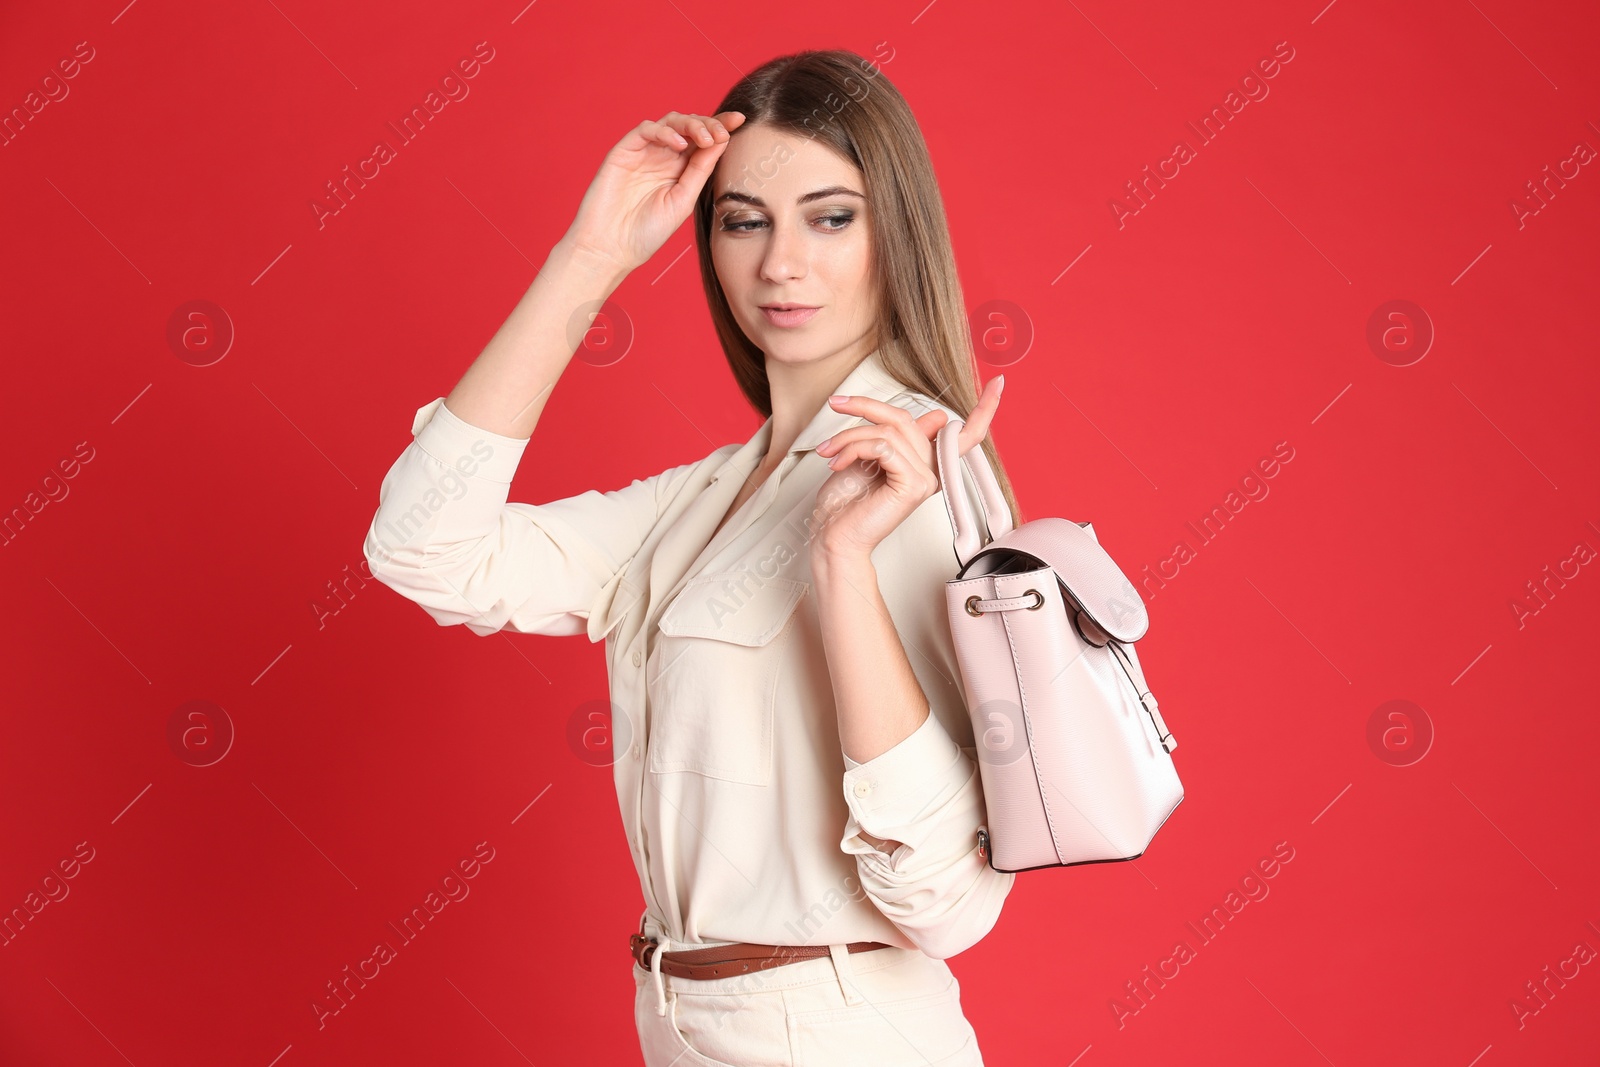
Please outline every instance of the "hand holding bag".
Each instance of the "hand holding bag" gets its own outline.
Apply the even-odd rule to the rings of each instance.
[[[980,445],[960,456],[957,437],[964,421],[952,418],[937,434],[938,475],[954,529],[958,574],[946,583],[947,609],[964,692],[973,724],[988,819],[977,835],[991,868],[1011,872],[1139,857],[1185,795],[1170,754],[1176,745],[1147,686],[1133,645],[1148,631],[1148,614],[1139,593],[1101,546],[1090,525],[1052,516],[1017,526]],[[983,545],[961,474],[963,461],[978,490],[990,539]]]

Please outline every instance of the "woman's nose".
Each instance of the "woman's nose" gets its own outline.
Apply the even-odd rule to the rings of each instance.
[[[796,277],[803,277],[807,271],[805,243],[797,228],[784,224],[773,223],[761,267],[763,278],[770,281],[779,281]]]

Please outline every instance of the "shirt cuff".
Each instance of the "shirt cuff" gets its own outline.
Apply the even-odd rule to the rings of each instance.
[[[923,723],[913,732],[885,752],[861,764],[844,755],[847,768],[842,780],[845,799],[855,824],[876,837],[919,846],[933,828],[924,820],[933,802],[963,787],[972,769],[963,764],[963,753],[931,709]]]
[[[437,461],[467,477],[475,477],[504,485],[510,485],[530,438],[512,438],[480,428],[459,418],[445,405],[443,396],[418,409],[413,422],[412,432],[418,446]]]

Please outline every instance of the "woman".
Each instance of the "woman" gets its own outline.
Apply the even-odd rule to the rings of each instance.
[[[992,928],[1016,875],[992,870],[977,847],[984,800],[941,585],[956,572],[951,521],[937,481],[933,437],[950,418],[964,419],[959,451],[982,444],[1018,522],[1020,515],[987,433],[1002,387],[992,380],[980,396],[943,210],[925,146],[905,101],[874,65],[847,51],[782,56],[740,80],[713,117],[672,112],[632,129],[608,154],[570,226],[520,303],[452,392],[417,411],[412,441],[386,476],[365,550],[374,574],[446,625],[607,640],[617,795],[646,905],[632,943],[638,1032],[646,1064],[982,1064],[947,958],[971,946]],[[750,440],[607,493],[591,491],[541,505],[507,502],[509,484],[553,388],[600,303],[677,230],[693,207],[704,287],[722,348],[740,388],[765,421]]]

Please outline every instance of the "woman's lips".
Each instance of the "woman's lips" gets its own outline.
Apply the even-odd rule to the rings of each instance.
[[[763,307],[762,312],[773,325],[781,327],[796,327],[805,323],[820,309],[811,307],[780,310]]]

